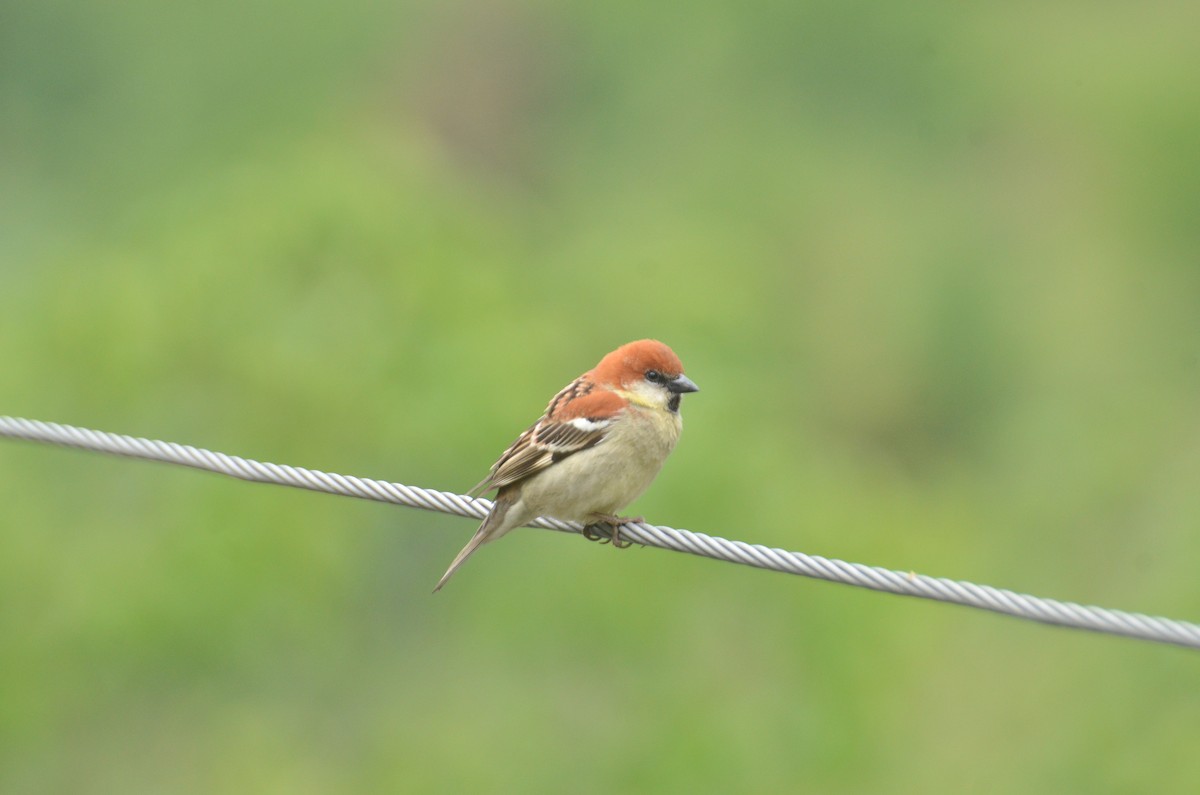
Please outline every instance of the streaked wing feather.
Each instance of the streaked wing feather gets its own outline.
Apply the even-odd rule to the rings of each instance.
[[[505,452],[492,468],[487,479],[482,483],[483,491],[488,491],[508,485],[541,470],[551,462],[552,453],[540,447],[534,440],[538,426],[535,425],[522,434]]]
[[[567,422],[555,422],[544,419],[520,436],[516,442],[505,452],[493,467],[489,477],[471,491],[488,491],[506,486],[531,476],[570,455],[598,444],[606,435],[610,423],[596,423],[593,429],[584,429]]]
[[[571,453],[595,444],[602,438],[610,423],[585,420],[587,427],[582,427],[572,422],[544,422],[537,425],[535,431],[535,440],[541,446],[549,449],[554,453]]]
[[[598,444],[605,438],[612,421],[612,410],[621,400],[611,393],[593,392],[593,385],[581,377],[558,393],[551,401],[544,416],[524,433],[504,452],[483,481],[471,490],[471,494],[481,493],[506,486],[531,476],[570,455]],[[564,400],[571,410],[558,411]],[[588,417],[590,407],[597,415]]]

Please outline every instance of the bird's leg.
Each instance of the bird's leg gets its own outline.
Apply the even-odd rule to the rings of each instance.
[[[587,540],[598,541],[602,543],[612,543],[614,547],[623,549],[631,546],[633,542],[622,540],[619,533],[619,526],[626,523],[639,523],[645,520],[641,517],[628,518],[605,514],[593,514],[591,518],[595,521],[585,526],[582,533]]]

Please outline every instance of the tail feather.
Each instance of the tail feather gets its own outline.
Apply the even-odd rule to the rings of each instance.
[[[481,546],[489,540],[488,536],[484,534],[482,526],[472,538],[468,544],[457,554],[446,571],[440,579],[433,590],[435,592],[439,591],[463,563]]]
[[[511,495],[498,495],[492,509],[472,538],[455,557],[434,588],[435,593],[440,590],[456,571],[475,551],[485,543],[504,534],[515,525],[505,520],[517,517],[507,517],[509,510],[516,500]]]

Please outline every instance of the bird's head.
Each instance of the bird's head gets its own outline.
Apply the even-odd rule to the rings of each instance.
[[[684,375],[682,363],[673,351],[661,341],[647,339],[628,343],[605,356],[591,373],[597,383],[622,392],[632,403],[650,408],[665,408],[673,412],[678,412],[682,394],[698,391],[698,386]]]

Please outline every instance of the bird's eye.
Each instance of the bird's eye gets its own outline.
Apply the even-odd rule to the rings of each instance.
[[[646,372],[645,376],[646,380],[652,383],[659,384],[663,383],[665,379],[663,375],[658,371],[653,369]]]

